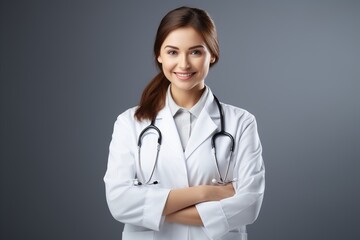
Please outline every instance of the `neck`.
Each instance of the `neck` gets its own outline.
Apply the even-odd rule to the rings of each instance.
[[[203,86],[199,88],[188,90],[183,90],[175,88],[174,89],[171,85],[170,91],[171,89],[171,94],[173,99],[177,105],[186,109],[190,109],[198,102],[202,95],[205,89],[205,86]]]

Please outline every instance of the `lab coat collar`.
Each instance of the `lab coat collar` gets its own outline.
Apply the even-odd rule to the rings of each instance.
[[[192,132],[185,150],[185,157],[188,158],[204,141],[213,135],[215,131],[218,127],[214,120],[219,118],[217,107],[212,93],[209,87],[207,87],[209,91],[204,107],[199,116],[194,127],[193,132]]]

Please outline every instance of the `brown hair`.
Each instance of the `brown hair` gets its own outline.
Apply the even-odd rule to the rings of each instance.
[[[167,13],[160,23],[157,32],[153,49],[156,63],[160,71],[150,82],[145,88],[142,94],[139,106],[135,112],[135,116],[139,121],[147,119],[150,120],[154,120],[158,112],[164,107],[166,94],[167,89],[170,83],[163,73],[161,63],[157,62],[157,58],[160,54],[161,46],[170,32],[179,28],[186,27],[192,27],[202,36],[211,54],[216,60],[209,64],[211,68],[219,59],[219,47],[216,29],[213,21],[206,11],[197,8],[181,7]]]

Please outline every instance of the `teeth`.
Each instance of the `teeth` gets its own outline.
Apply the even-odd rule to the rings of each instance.
[[[176,74],[182,77],[187,77],[192,75],[192,73],[188,73],[184,74],[182,73],[178,73]]]

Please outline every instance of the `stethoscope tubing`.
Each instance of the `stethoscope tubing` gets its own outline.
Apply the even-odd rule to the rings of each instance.
[[[138,144],[138,161],[137,163],[140,177],[144,182],[139,181],[139,179],[135,175],[134,185],[139,186],[144,184],[148,185],[157,184],[160,182],[156,181],[151,182],[155,169],[157,165],[159,153],[161,147],[162,141],[162,135],[160,129],[155,126],[155,120],[153,119],[150,124],[150,125],[143,129],[139,135]],[[213,95],[219,111],[220,117],[220,131],[214,134],[211,139],[211,144],[213,156],[215,162],[219,180],[211,179],[214,184],[224,185],[228,183],[236,181],[236,179],[229,181],[226,180],[227,178],[232,159],[233,152],[235,147],[235,141],[233,136],[229,133],[225,131],[225,126],[223,110],[219,101],[215,95]],[[141,163],[141,153],[142,139],[147,131],[151,130],[151,129],[155,130],[158,135],[158,140],[156,158],[149,178],[146,180],[142,170]],[[231,143],[230,148],[230,157],[227,165],[225,174],[225,178],[223,178],[220,169],[219,163],[217,159],[216,152],[216,145],[215,141],[219,136],[224,136],[229,138]]]
[[[144,129],[142,131],[139,136],[138,143],[138,166],[139,172],[141,179],[145,181],[144,183],[143,183],[136,178],[133,184],[138,186],[144,184],[149,185],[153,184],[157,184],[160,182],[156,181],[155,181],[151,183],[150,182],[154,173],[155,169],[157,165],[159,153],[161,147],[162,141],[162,134],[159,128],[155,126],[155,120],[152,120],[149,126],[148,126]],[[157,151],[155,160],[154,164],[152,168],[152,171],[148,180],[145,180],[145,177],[142,170],[141,163],[141,153],[142,139],[147,131],[151,130],[152,129],[153,129],[157,132],[158,136],[157,147]]]
[[[157,146],[157,151],[155,160],[154,164],[152,168],[152,172],[151,172],[150,176],[146,182],[145,180],[144,184],[151,185],[153,184],[157,184],[160,182],[156,181],[155,181],[151,183],[150,182],[154,173],[155,169],[157,165],[158,158],[160,149],[161,148],[161,144],[158,143]],[[141,151],[141,147],[138,147],[138,169],[142,169],[141,164],[141,157],[140,155]],[[138,171],[140,172],[140,178],[144,180],[145,178],[142,171]],[[137,184],[135,185],[142,185],[143,183],[141,182],[137,179]]]
[[[227,181],[226,181],[231,163],[232,159],[233,152],[235,147],[235,141],[232,135],[229,133],[225,131],[225,123],[224,118],[223,109],[221,106],[220,102],[216,96],[214,94],[214,99],[217,105],[219,111],[220,117],[220,127],[221,125],[220,131],[214,134],[211,139],[211,142],[213,157],[216,164],[217,173],[218,173],[219,180],[213,179],[212,182],[220,185],[224,185],[228,183],[232,182],[235,180]],[[223,136],[224,136],[229,138],[231,143],[229,160],[226,169],[225,176],[223,179],[221,173],[219,163],[217,159],[216,152],[216,138]]]

